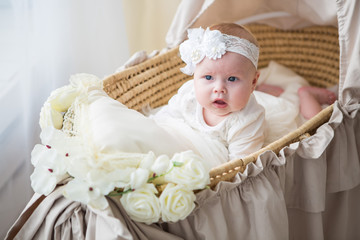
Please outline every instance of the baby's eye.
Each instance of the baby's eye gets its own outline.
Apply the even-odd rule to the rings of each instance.
[[[210,75],[206,75],[205,78],[207,80],[211,80],[212,78],[212,76]]]
[[[235,77],[232,76],[228,78],[229,79],[227,80],[232,82],[237,80],[239,78]]]

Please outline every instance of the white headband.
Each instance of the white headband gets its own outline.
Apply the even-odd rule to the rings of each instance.
[[[242,55],[249,59],[257,69],[258,58],[259,56],[259,49],[256,45],[245,39],[240,38],[235,36],[224,34],[217,30],[209,30],[209,27],[205,30],[201,28],[188,29],[188,39],[181,44],[179,48],[181,58],[186,64],[185,68],[181,68],[182,72],[188,75],[193,75],[196,65],[197,64],[202,61],[204,57],[215,60],[222,57],[227,51],[234,52]]]

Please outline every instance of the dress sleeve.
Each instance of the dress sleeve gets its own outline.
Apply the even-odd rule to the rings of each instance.
[[[265,135],[265,112],[264,108],[260,105],[256,101],[249,102],[252,106],[248,110],[248,113],[246,112],[234,118],[228,132],[228,140],[229,160],[232,160],[242,158],[262,148],[264,143]]]

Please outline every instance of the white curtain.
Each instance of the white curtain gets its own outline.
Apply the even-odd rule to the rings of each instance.
[[[101,1],[89,0],[0,0],[0,108],[1,112],[0,129],[0,239],[3,239],[7,231],[14,222],[32,195],[29,178],[32,171],[30,160],[30,154],[34,145],[39,142],[39,114],[42,105],[53,89],[68,84],[69,77],[73,74],[84,72],[94,74],[101,78],[111,74],[129,58],[129,52],[124,20],[122,1],[114,0]]]
[[[129,41],[129,48],[131,54],[144,49],[147,53],[151,53],[154,50],[160,50],[166,47],[165,37],[179,4],[182,0],[124,0],[124,13],[127,26],[126,28]]]

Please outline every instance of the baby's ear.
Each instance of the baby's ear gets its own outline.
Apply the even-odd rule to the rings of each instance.
[[[256,71],[254,78],[252,82],[252,90],[254,91],[256,87],[260,74],[260,71]]]

